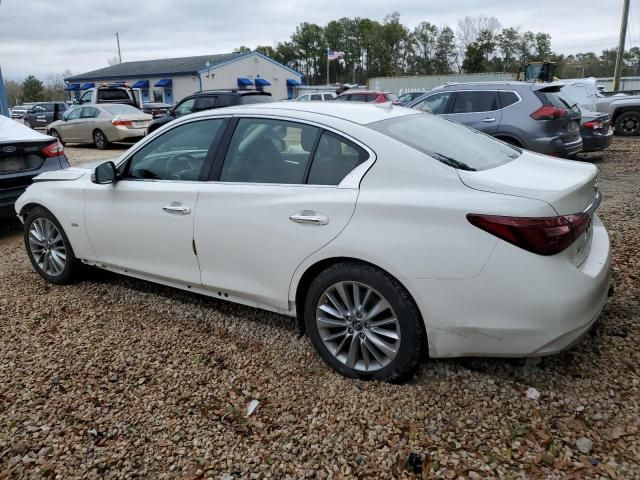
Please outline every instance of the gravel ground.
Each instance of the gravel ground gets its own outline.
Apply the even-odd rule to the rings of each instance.
[[[101,272],[75,286],[57,287],[44,284],[29,265],[17,226],[5,223],[0,234],[0,281],[3,293],[0,308],[0,479],[35,478],[279,478],[640,478],[640,345],[639,324],[640,139],[618,138],[606,153],[589,158],[600,166],[605,201],[599,212],[609,229],[614,250],[615,291],[594,330],[572,350],[543,360],[537,365],[498,359],[426,360],[412,381],[402,386],[346,380],[325,367],[306,337],[298,338],[294,322],[288,318]],[[67,148],[73,162],[115,156],[121,152]],[[532,387],[541,394],[536,401],[525,394]],[[247,417],[247,406],[258,399],[258,408]]]

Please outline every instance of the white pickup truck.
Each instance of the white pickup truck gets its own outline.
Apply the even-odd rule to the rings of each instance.
[[[586,79],[568,80],[559,81],[564,84],[562,91],[568,94],[580,105],[590,110],[609,114],[617,135],[626,136],[635,136],[640,135],[640,95],[636,95],[630,92],[621,92],[607,93],[599,91],[597,87],[597,82],[595,78],[584,78]]]
[[[79,104],[103,104],[107,103],[128,104],[140,109],[142,108],[141,93],[140,89],[135,89],[125,84],[106,84],[86,90],[74,103]]]

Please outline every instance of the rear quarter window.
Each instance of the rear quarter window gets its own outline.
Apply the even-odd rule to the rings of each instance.
[[[500,91],[499,94],[501,106],[503,108],[505,108],[518,102],[519,98],[517,94],[513,92],[507,91]]]
[[[519,148],[510,146],[478,131],[427,113],[421,113],[397,117],[368,124],[368,127],[428,155],[439,162],[457,169],[472,171],[486,170],[500,166],[510,162],[519,157],[522,152]]]

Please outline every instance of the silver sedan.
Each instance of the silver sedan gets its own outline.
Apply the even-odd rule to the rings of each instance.
[[[65,112],[62,119],[47,125],[46,132],[50,135],[57,138],[63,143],[92,143],[99,149],[106,149],[111,142],[134,141],[144,136],[152,116],[144,113],[136,108],[129,105],[119,104],[110,104],[106,105],[92,104],[93,105],[78,106]]]

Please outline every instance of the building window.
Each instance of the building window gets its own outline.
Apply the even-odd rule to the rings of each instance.
[[[158,103],[162,103],[163,101],[163,90],[161,89],[154,89],[153,92],[153,102]]]
[[[141,94],[143,103],[144,102],[149,102],[149,89],[147,88],[145,89],[141,89]]]

